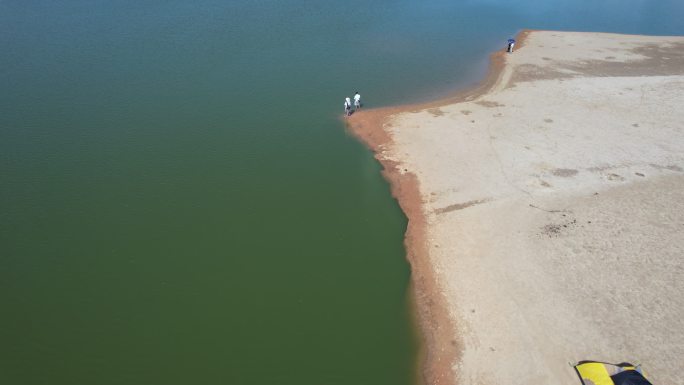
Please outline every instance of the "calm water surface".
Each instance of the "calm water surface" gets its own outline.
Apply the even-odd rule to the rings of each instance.
[[[406,222],[369,152],[347,135],[338,119],[344,98],[358,89],[369,106],[418,101],[470,84],[483,75],[488,54],[521,28],[587,30],[656,34],[684,34],[684,1],[566,1],[407,1],[254,0],[210,1],[5,1],[0,1],[0,343],[0,384],[411,384],[415,376],[416,345],[406,301],[409,272],[402,243]]]

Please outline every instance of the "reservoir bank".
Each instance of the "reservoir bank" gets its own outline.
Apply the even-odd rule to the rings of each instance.
[[[348,2],[343,11],[336,1],[205,1],[193,2],[1,2],[0,7],[0,46],[2,57],[0,108],[0,210],[0,299],[6,315],[0,322],[3,381],[13,383],[185,384],[190,383],[268,384],[398,384],[415,382],[417,345],[406,300],[410,276],[402,240],[407,221],[391,194],[372,155],[345,132],[338,118],[344,97],[359,89],[368,107],[429,100],[478,81],[485,74],[488,55],[523,26],[532,28],[598,30],[627,33],[678,34],[681,5],[675,2],[588,5],[582,2],[524,2],[511,7],[501,2]]]

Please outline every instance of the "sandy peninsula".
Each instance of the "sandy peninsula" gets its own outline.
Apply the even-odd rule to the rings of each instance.
[[[525,31],[519,37],[518,50],[493,54],[490,74],[479,88],[430,104],[361,111],[348,119],[350,130],[374,150],[409,221],[406,242],[417,309],[425,343],[424,384],[579,384],[570,363],[588,359],[642,364],[654,384],[684,384],[684,193],[684,37],[655,37],[592,33]]]

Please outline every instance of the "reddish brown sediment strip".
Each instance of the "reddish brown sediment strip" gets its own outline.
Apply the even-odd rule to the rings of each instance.
[[[392,136],[383,128],[390,117],[399,113],[434,108],[475,98],[488,92],[498,81],[504,67],[506,53],[503,49],[490,55],[489,67],[486,77],[475,87],[459,91],[445,98],[425,103],[364,110],[345,119],[350,132],[359,139],[375,153],[375,157],[383,166],[383,176],[390,183],[392,194],[398,201],[401,208],[409,220],[405,236],[405,246],[408,260],[411,266],[411,292],[422,343],[419,354],[420,377],[419,381],[424,384],[436,385],[455,384],[458,376],[452,369],[459,359],[461,349],[460,336],[454,335],[454,320],[449,316],[446,300],[437,280],[436,273],[431,263],[427,238],[427,218],[424,213],[422,195],[417,177],[411,172],[399,172],[396,162],[384,158],[381,153],[384,149],[392,146]],[[524,46],[525,40],[530,31],[526,30],[519,33],[516,40],[518,49]]]

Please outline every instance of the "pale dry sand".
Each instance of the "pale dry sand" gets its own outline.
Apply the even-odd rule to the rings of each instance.
[[[684,384],[684,215],[684,37],[651,37],[608,34],[534,31],[521,34],[522,47],[512,54],[497,54],[486,89],[447,101],[375,111],[363,111],[349,119],[352,130],[373,148],[410,220],[407,241],[427,355],[425,382],[431,384],[579,384],[570,363],[587,359],[644,364],[654,384]]]

